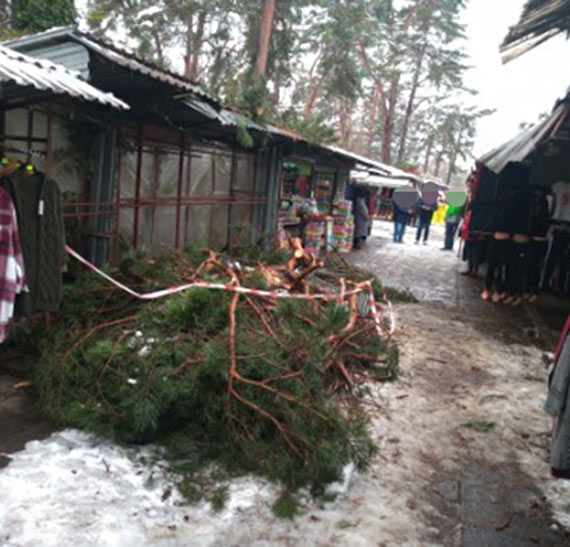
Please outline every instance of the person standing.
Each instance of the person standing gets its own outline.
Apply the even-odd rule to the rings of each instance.
[[[393,202],[394,234],[394,243],[403,243],[404,234],[411,214],[415,208],[418,201],[418,192],[411,186],[405,186],[395,190],[392,198]]]
[[[463,215],[463,211],[466,199],[466,194],[462,190],[457,192],[448,192],[447,199],[449,205],[445,217],[445,242],[442,250],[448,251],[452,251],[453,249],[455,238]]]
[[[409,218],[409,208],[403,207],[394,202],[394,239],[393,239],[395,243],[403,243],[403,239]]]
[[[419,244],[423,234],[423,244],[426,245],[429,237],[429,233],[434,213],[438,204],[438,189],[436,184],[427,182],[422,189],[422,196],[418,204],[418,213],[419,223],[416,234],[416,239],[415,243]]]
[[[355,228],[354,243],[354,247],[359,250],[369,234],[370,215],[363,193],[358,193],[354,205]]]

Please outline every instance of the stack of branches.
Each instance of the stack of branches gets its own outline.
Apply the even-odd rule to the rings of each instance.
[[[214,459],[230,472],[254,472],[285,483],[290,489],[310,484],[315,492],[341,476],[343,467],[351,461],[364,468],[376,450],[366,431],[367,417],[359,402],[367,382],[393,379],[397,372],[397,349],[391,340],[377,334],[374,319],[360,314],[358,296],[350,292],[363,284],[324,270],[322,262],[305,252],[299,240],[294,240],[293,254],[285,264],[260,263],[251,268],[210,251],[197,262],[197,252],[173,253],[158,260],[138,257],[124,261],[113,275],[125,283],[148,291],[160,286],[199,281],[310,296],[331,289],[334,280],[336,293],[350,295],[346,298],[325,301],[312,299],[279,299],[272,296],[197,288],[150,303],[140,303],[92,273],[82,273],[65,290],[63,311],[41,342],[40,357],[33,367],[32,378],[43,413],[58,425],[80,427],[123,442],[156,442],[165,444],[178,461],[192,462],[191,471]]]

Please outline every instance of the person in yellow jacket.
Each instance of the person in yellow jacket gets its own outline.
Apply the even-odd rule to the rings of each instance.
[[[448,206],[446,203],[439,203],[432,220],[432,223],[440,225],[443,225],[445,222],[445,218]]]

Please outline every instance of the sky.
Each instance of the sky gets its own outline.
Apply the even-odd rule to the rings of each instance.
[[[506,35],[509,27],[515,24],[519,19],[525,0],[469,0],[465,16],[467,35],[466,53],[470,56],[472,68],[468,73],[466,81],[468,86],[478,90],[479,94],[474,101],[478,107],[496,109],[495,113],[479,123],[476,141],[473,153],[476,158],[519,133],[519,123],[524,122],[534,123],[542,112],[551,112],[556,100],[564,95],[570,84],[570,70],[565,69],[565,60],[570,58],[570,40],[566,40],[565,35],[558,36],[506,64],[502,64],[498,47]]]

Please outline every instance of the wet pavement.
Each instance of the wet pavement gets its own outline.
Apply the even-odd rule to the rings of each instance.
[[[527,330],[528,336],[540,338],[548,345],[554,344],[570,311],[570,299],[559,298],[549,294],[543,294],[538,302],[514,308],[497,305],[482,301],[480,297],[483,287],[483,267],[479,279],[474,279],[462,274],[465,270],[467,264],[459,258],[460,250],[460,240],[456,239],[453,252],[443,250],[444,226],[432,225],[428,245],[414,243],[416,231],[415,227],[408,227],[403,244],[397,244],[392,242],[393,226],[391,222],[376,221],[371,235],[362,250],[353,252],[350,256],[355,263],[363,262],[379,276],[386,285],[410,292],[421,302],[446,305],[451,308],[471,311],[473,315],[483,319],[487,316],[489,325],[499,323],[522,329],[533,329],[532,333]]]
[[[434,225],[428,246],[414,244],[415,230],[408,228],[404,244],[393,244],[391,223],[376,222],[373,232],[362,250],[351,253],[350,259],[376,273],[386,285],[411,292],[419,303],[396,305],[400,325],[398,339],[402,352],[401,394],[393,400],[387,432],[400,432],[395,458],[408,451],[409,465],[417,467],[411,474],[420,488],[409,508],[419,513],[429,532],[423,539],[429,544],[501,547],[505,546],[570,545],[570,538],[563,524],[569,521],[570,507],[556,496],[568,496],[567,483],[550,478],[548,459],[548,419],[541,409],[548,371],[546,350],[551,349],[564,314],[560,311],[558,320],[543,320],[549,309],[563,310],[566,304],[548,296],[537,305],[513,308],[481,301],[482,281],[461,275],[463,265],[455,252],[442,251],[443,227]]]
[[[26,380],[26,357],[11,355],[5,352],[0,354],[0,468],[6,466],[10,461],[9,455],[23,449],[28,441],[42,439],[48,437],[53,430],[48,424],[38,418],[34,410],[34,402],[30,386]]]

